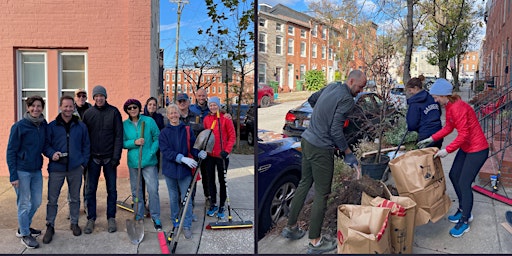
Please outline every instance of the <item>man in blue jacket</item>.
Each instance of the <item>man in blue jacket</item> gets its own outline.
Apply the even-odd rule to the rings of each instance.
[[[46,220],[47,229],[43,238],[43,243],[47,244],[51,242],[55,232],[54,228],[58,207],[58,200],[64,181],[67,180],[70,199],[69,203],[71,228],[74,236],[80,236],[82,232],[78,225],[80,204],[80,191],[82,183],[82,173],[88,162],[90,154],[90,144],[89,137],[86,125],[80,120],[78,116],[73,115],[75,106],[74,100],[71,96],[63,95],[60,100],[60,109],[61,113],[48,126],[46,138],[47,148],[45,146],[44,155],[49,158],[48,170],[49,174],[48,185],[48,198]]]

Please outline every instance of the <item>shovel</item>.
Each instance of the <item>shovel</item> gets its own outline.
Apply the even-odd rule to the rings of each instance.
[[[126,226],[128,235],[130,240],[133,244],[137,245],[143,240],[144,236],[144,226],[143,219],[138,220],[136,219],[138,211],[138,207],[139,197],[138,199],[140,185],[139,187],[141,173],[142,147],[142,144],[139,148],[138,171],[137,177],[136,194],[134,198],[134,219],[126,219]],[[141,131],[140,138],[144,138],[144,132],[145,124],[143,121],[141,124]]]

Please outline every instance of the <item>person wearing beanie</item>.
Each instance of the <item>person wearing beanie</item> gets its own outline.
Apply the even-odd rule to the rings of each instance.
[[[116,231],[117,227],[115,219],[116,215],[116,211],[117,191],[116,187],[117,179],[117,167],[120,162],[123,146],[123,124],[121,114],[117,108],[111,105],[106,101],[107,97],[106,89],[102,85],[98,85],[93,88],[92,94],[95,104],[84,113],[83,120],[89,131],[91,155],[88,165],[86,201],[87,205],[87,223],[83,233],[88,234],[93,232],[97,215],[96,209],[97,203],[96,193],[102,167],[105,180],[107,193],[107,214],[108,225],[107,230],[111,233]]]
[[[457,224],[448,232],[454,237],[461,237],[464,233],[469,232],[470,228],[469,224],[473,219],[472,211],[473,205],[473,194],[471,186],[473,181],[488,157],[489,150],[489,146],[473,108],[467,103],[462,100],[459,95],[453,94],[453,86],[446,79],[440,78],[435,81],[430,90],[430,93],[436,102],[445,107],[446,123],[442,129],[428,138],[418,142],[418,147],[422,148],[431,143],[440,140],[448,135],[456,128],[458,136],[443,149],[439,150],[433,157],[445,157],[450,153],[457,151],[456,155],[449,173],[449,177],[454,187],[458,200],[459,205],[455,214],[447,217],[449,221]]]
[[[225,210],[224,206],[227,198],[226,189],[226,184],[224,172],[226,172],[229,164],[229,155],[232,150],[236,140],[236,134],[232,120],[225,117],[224,113],[220,113],[220,99],[217,97],[211,97],[208,101],[208,105],[210,112],[204,119],[203,123],[204,129],[212,129],[215,141],[212,152],[208,154],[207,158],[205,159],[207,172],[210,201],[210,206],[206,214],[212,218],[216,213],[218,218],[224,218],[225,214]],[[220,198],[219,204],[217,207],[217,199],[216,174],[216,169],[219,182]]]
[[[123,123],[123,148],[127,149],[127,164],[129,168],[130,182],[131,190],[133,199],[137,198],[142,199],[144,190],[139,188],[137,195],[137,187],[142,188],[141,182],[144,182],[149,195],[149,209],[155,230],[161,231],[162,227],[160,219],[160,202],[158,190],[159,184],[158,179],[157,156],[157,152],[159,148],[158,138],[160,134],[160,130],[154,120],[150,117],[141,115],[142,104],[136,99],[128,99],[124,104],[123,109],[128,114],[128,118]],[[145,209],[144,200],[138,200],[136,220],[143,219]],[[137,184],[139,165],[141,169],[141,176],[143,179],[139,180],[139,184]],[[139,149],[142,149],[142,158],[139,164]],[[144,122],[144,134],[141,134],[141,127]]]
[[[442,128],[441,117],[441,107],[439,103],[435,102],[433,97],[428,92],[423,89],[423,84],[420,78],[412,78],[407,82],[406,86],[407,101],[408,107],[406,117],[407,127],[408,131],[416,131],[418,134],[417,142],[427,138]],[[429,147],[436,147],[441,150],[443,139],[441,139],[426,146]]]

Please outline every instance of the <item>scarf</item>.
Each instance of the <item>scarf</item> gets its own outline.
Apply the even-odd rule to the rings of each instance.
[[[44,120],[44,115],[42,114],[38,117],[33,117],[29,114],[28,110],[24,115],[23,118],[27,119],[28,120],[34,124],[35,126],[39,127],[39,126]]]

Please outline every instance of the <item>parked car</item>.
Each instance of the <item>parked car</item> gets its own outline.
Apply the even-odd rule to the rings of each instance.
[[[389,100],[395,107],[399,109],[403,109],[407,107],[407,101],[406,96],[405,87],[403,84],[399,84],[392,88],[391,88],[389,96]]]
[[[360,92],[354,99],[356,104],[353,111],[349,115],[344,124],[344,133],[347,139],[347,143],[350,145],[357,143],[359,139],[366,137],[374,139],[372,135],[371,130],[374,125],[380,122],[380,111],[383,109],[384,101],[381,96],[373,92]],[[283,129],[283,135],[290,137],[300,137],[303,131],[309,126],[313,109],[307,101],[296,108],[289,110],[285,117],[285,123]],[[385,117],[391,117],[399,112],[391,105],[389,103],[385,113]]]
[[[258,107],[267,107],[271,105],[273,103],[274,99],[274,92],[273,88],[267,85],[263,84],[258,84]]]
[[[247,139],[249,145],[254,145],[254,131],[253,133],[254,125],[254,108],[252,104],[251,105],[245,104],[241,104],[240,107],[240,137],[242,139]],[[231,115],[236,132],[236,128],[238,125],[237,112],[238,104],[231,104],[228,111]],[[225,104],[221,107],[225,109]]]
[[[278,222],[282,217],[287,217],[292,199],[295,194],[301,175],[301,160],[300,141],[296,138],[282,138],[282,134],[279,134],[266,131],[259,131],[258,156],[257,172],[258,186],[258,240],[264,237],[268,230]]]

